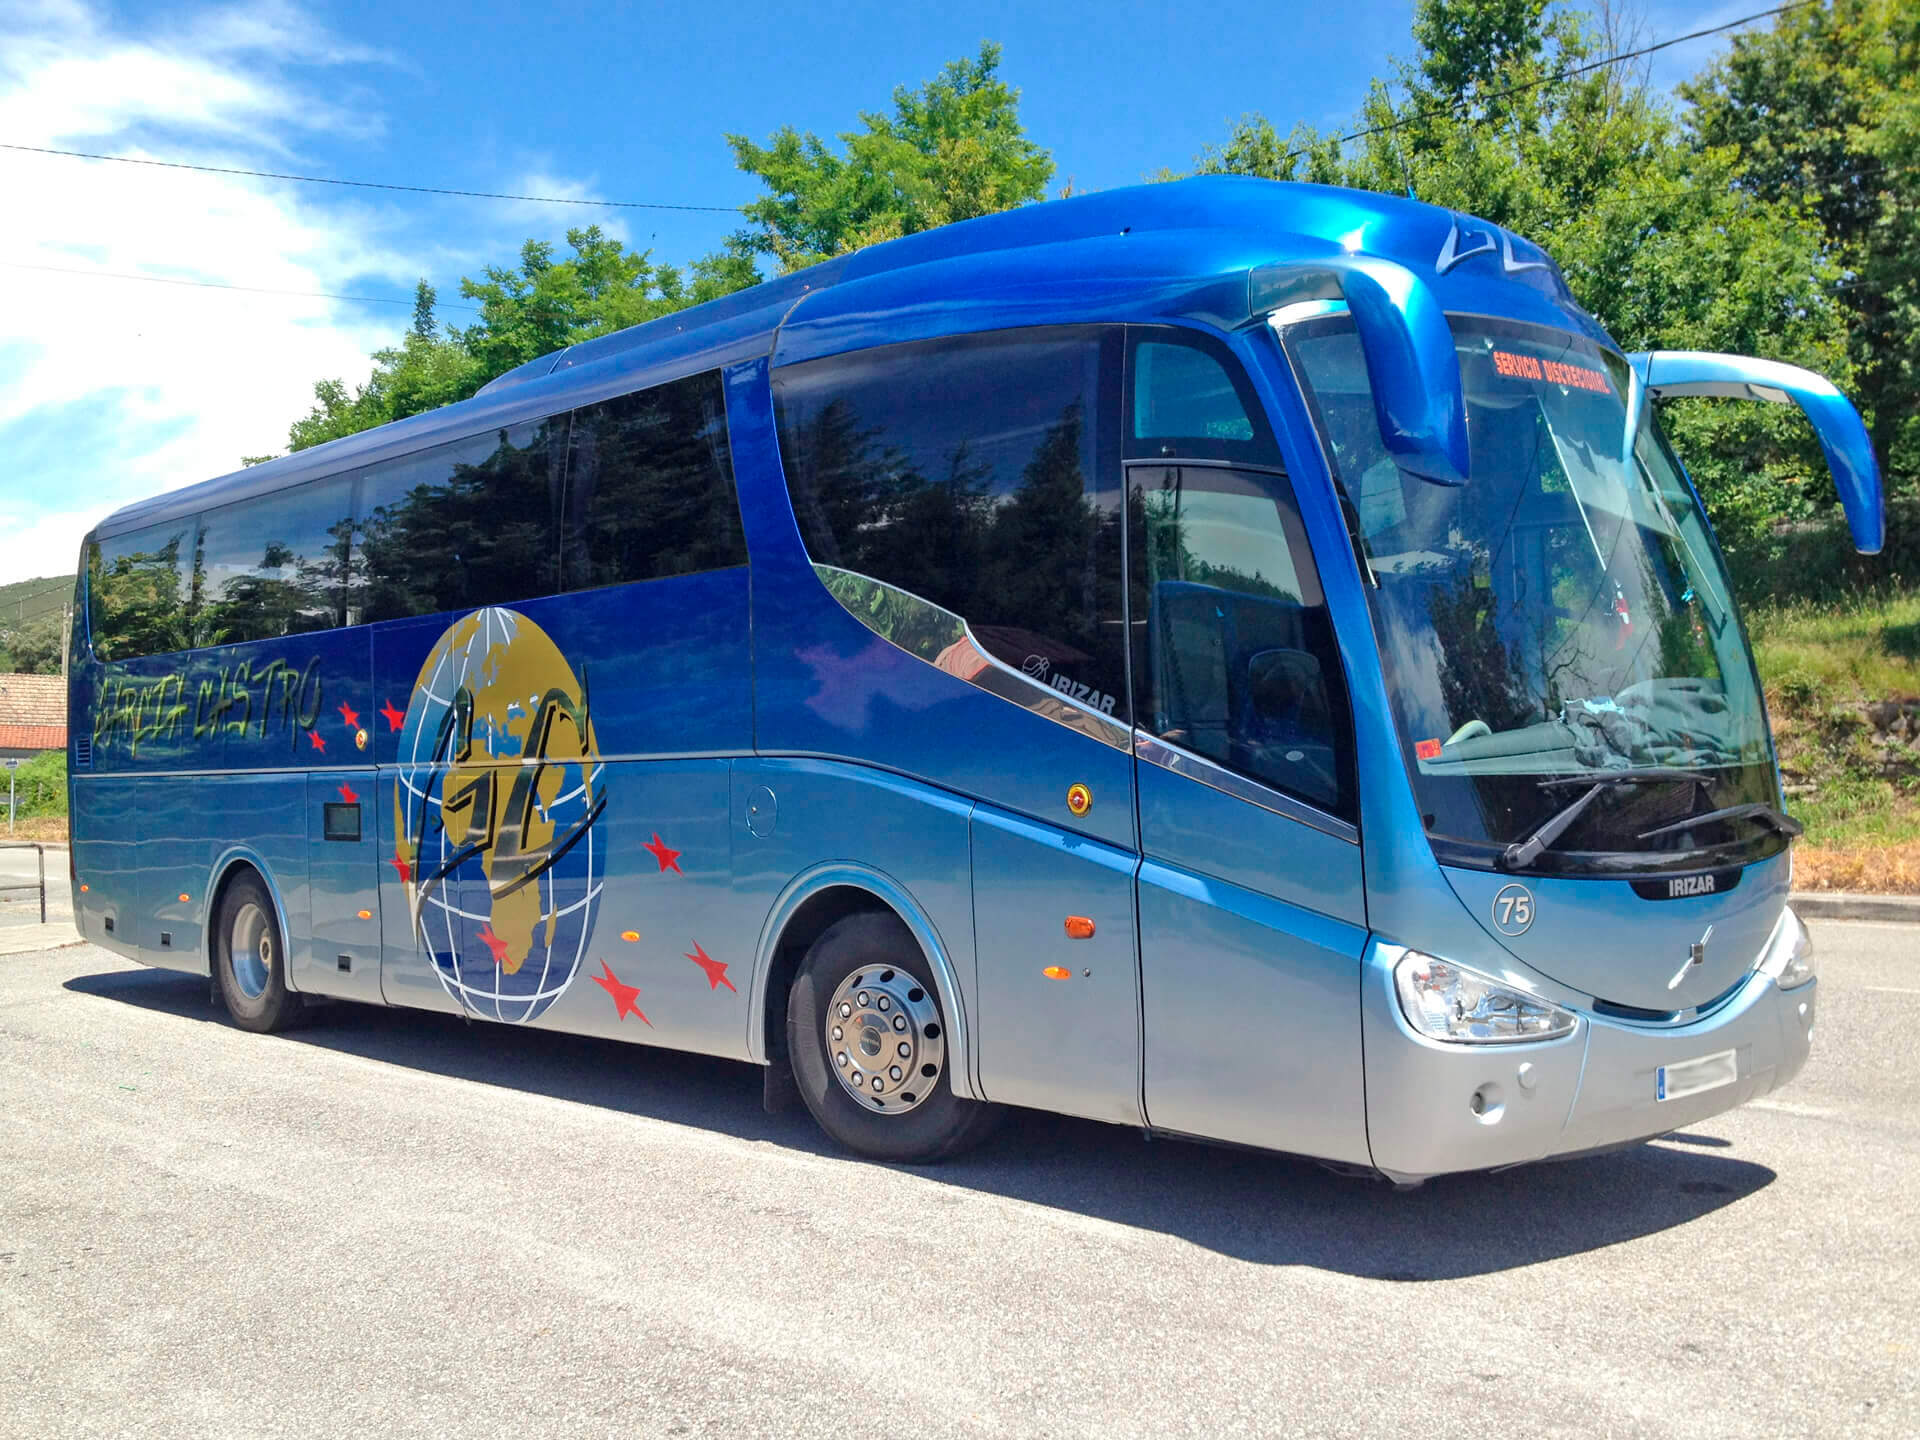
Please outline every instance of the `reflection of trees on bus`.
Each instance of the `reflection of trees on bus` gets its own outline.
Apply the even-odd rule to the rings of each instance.
[[[191,642],[190,612],[180,565],[184,535],[176,533],[158,548],[117,554],[103,564],[96,551],[93,562],[97,567],[89,585],[97,607],[95,633],[113,635],[112,656],[160,653],[186,648]]]
[[[802,436],[809,483],[792,486],[810,553],[818,563],[880,580],[906,596],[833,580],[828,584],[871,627],[916,653],[938,638],[947,622],[913,602],[918,597],[962,617],[997,658],[1019,669],[1035,653],[1055,665],[1093,655],[1092,671],[1075,677],[1111,696],[1123,693],[1121,645],[1117,622],[1120,612],[1120,507],[1105,510],[1090,496],[1083,457],[1085,418],[1082,402],[1070,401],[1040,438],[1012,488],[995,489],[996,472],[963,441],[948,455],[943,474],[931,478],[902,449],[881,443],[879,427],[862,429],[851,403],[842,396],[821,407]]]
[[[343,606],[353,572],[352,517],[344,517],[327,530],[329,543],[309,558],[284,539],[266,539],[260,560],[249,570],[235,575],[213,589],[201,581],[195,587],[201,596],[193,622],[197,645],[210,646],[319,631],[346,623]]]
[[[1495,617],[1495,596],[1491,588],[1476,586],[1470,574],[1445,585],[1434,583],[1429,587],[1427,609],[1440,650],[1439,679],[1447,716],[1480,718],[1495,732],[1529,724],[1542,716],[1541,701],[1529,693],[1526,668],[1503,641]]]
[[[430,457],[418,466],[403,466],[369,476],[361,526],[361,552],[365,569],[365,619],[373,621],[462,608],[502,595],[544,595],[558,590],[553,540],[557,519],[560,458],[544,424],[499,431],[498,443],[467,444],[458,448],[469,459]]]

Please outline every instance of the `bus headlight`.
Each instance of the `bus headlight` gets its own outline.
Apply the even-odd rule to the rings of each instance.
[[[1778,988],[1784,991],[1794,989],[1811,981],[1815,977],[1814,946],[1810,934],[1791,908],[1786,908],[1769,946],[1759,966],[1760,973],[1773,978]]]
[[[1415,951],[1408,951],[1395,967],[1394,976],[1401,1008],[1414,1030],[1436,1040],[1460,1043],[1503,1043],[1555,1039],[1572,1033],[1577,1023],[1573,1012],[1505,986],[1470,969]]]

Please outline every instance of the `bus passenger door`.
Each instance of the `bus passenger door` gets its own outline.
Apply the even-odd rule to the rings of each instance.
[[[1130,600],[1141,865],[1137,886],[1144,1032],[1144,1093],[1148,1123],[1156,1128],[1366,1164],[1358,966],[1366,938],[1351,729],[1346,691],[1317,575],[1286,476],[1273,468],[1148,464],[1129,467]]]
[[[310,774],[307,783],[308,870],[310,889],[310,945],[293,949],[292,964],[293,987],[301,992],[381,1003],[381,922],[378,889],[379,850],[375,800],[376,773],[370,768]]]

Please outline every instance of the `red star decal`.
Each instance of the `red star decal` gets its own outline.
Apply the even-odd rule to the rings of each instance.
[[[325,741],[316,730],[309,730],[308,735],[313,748],[324,753],[326,746]]]
[[[601,960],[603,975],[592,977],[594,982],[602,987],[613,999],[616,1006],[618,1018],[623,1020],[630,1013],[638,1017],[651,1028],[651,1023],[635,1002],[640,988],[622,983],[604,960]]]
[[[341,796],[343,801],[350,804],[357,803],[359,798],[349,785],[343,783],[338,788],[338,792]]]
[[[395,868],[401,883],[410,883],[412,876],[412,868],[405,857],[396,852],[390,862]]]
[[[350,730],[357,729],[359,725],[359,715],[348,705],[343,703],[337,707],[345,724]]]
[[[482,926],[478,933],[478,938],[490,951],[496,966],[503,965],[508,955],[508,945],[493,932],[490,923]]]
[[[379,712],[386,720],[391,732],[400,730],[405,718],[404,712],[395,709],[389,700],[383,704]]]
[[[727,964],[713,960],[704,950],[700,944],[696,942],[695,951],[685,957],[703,969],[710,983],[710,990],[716,990],[720,985],[724,985],[732,992],[737,994],[736,988],[726,975]]]
[[[677,873],[683,873],[677,862],[681,852],[670,848],[662,842],[657,832],[654,832],[651,843],[643,847],[653,853],[659,865],[659,872],[664,873],[669,867]]]

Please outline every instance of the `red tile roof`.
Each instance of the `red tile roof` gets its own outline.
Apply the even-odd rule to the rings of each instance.
[[[66,725],[25,725],[0,723],[0,750],[60,750],[66,747]]]
[[[57,675],[0,673],[0,725],[34,725],[66,727],[66,679]]]

